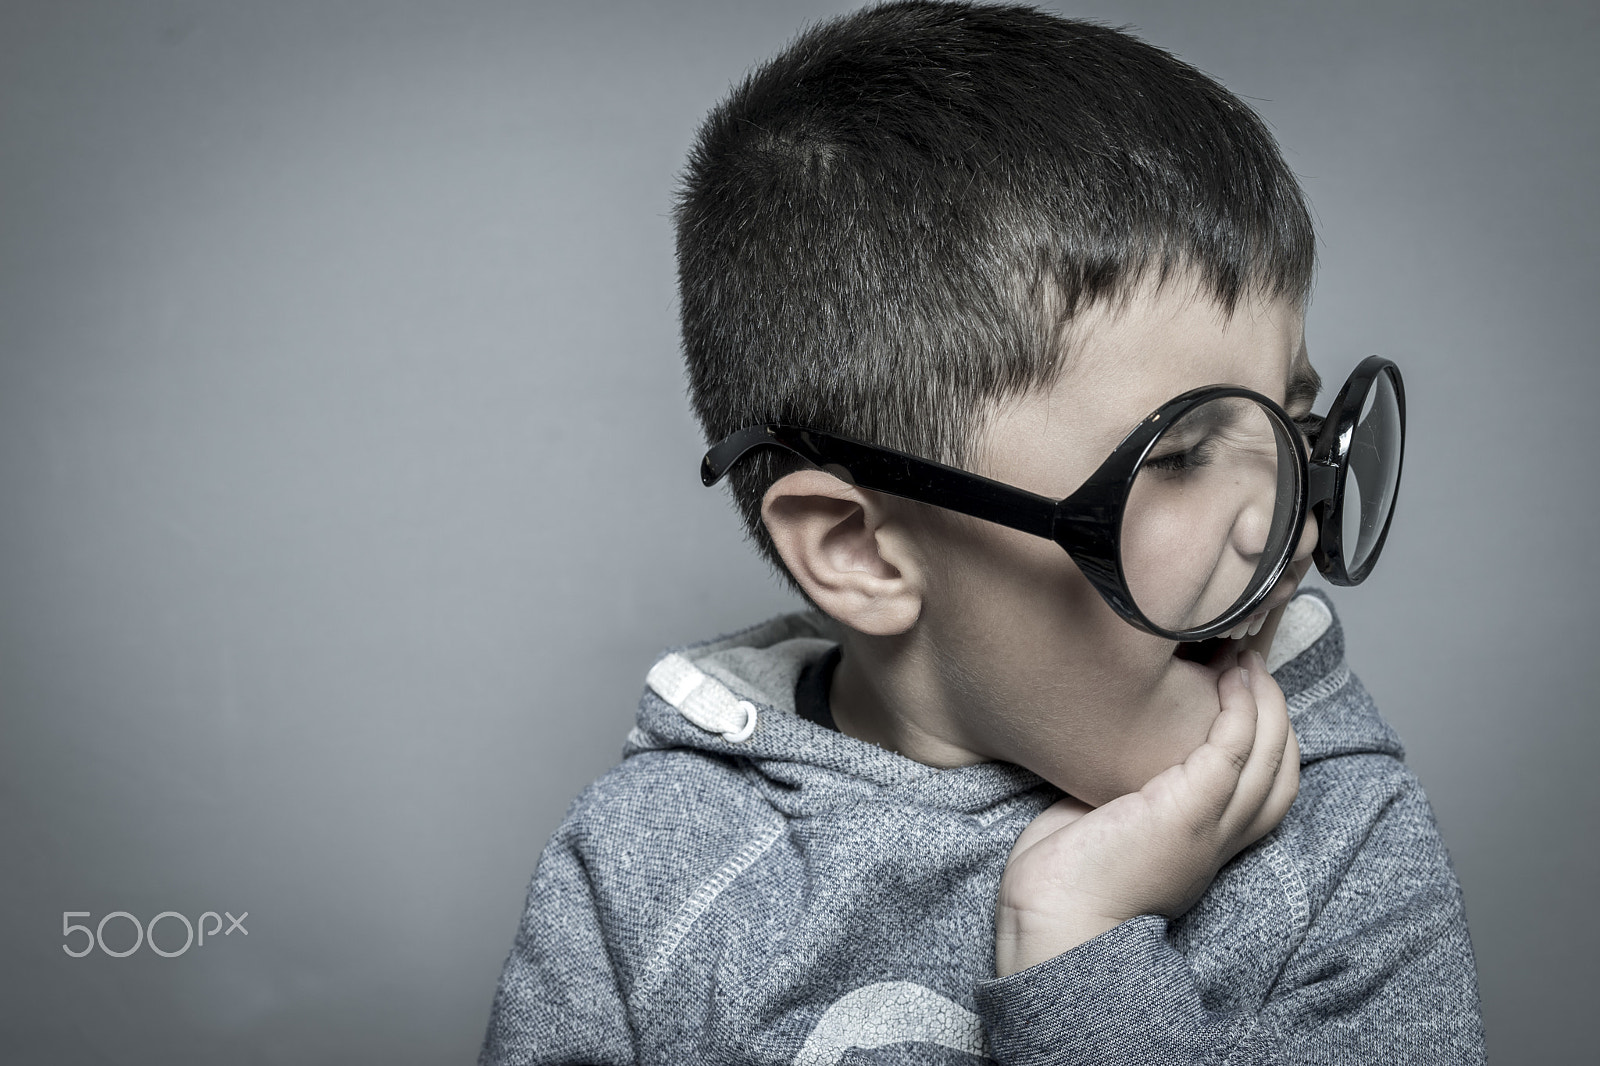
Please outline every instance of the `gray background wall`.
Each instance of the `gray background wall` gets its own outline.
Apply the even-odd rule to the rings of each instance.
[[[657,649],[740,626],[791,605],[743,544],[724,498],[697,485],[700,442],[684,405],[675,339],[669,191],[698,118],[745,68],[842,3],[3,2],[0,6],[0,940],[0,1058],[16,1063],[415,1063],[471,1060],[537,853],[571,796],[613,761]],[[1399,520],[1375,583],[1338,594],[1354,663],[1409,746],[1464,884],[1494,1058],[1524,1063],[1572,1061],[1595,1001],[1596,741],[1595,391],[1597,17],[1591,4],[1127,2],[1059,8],[1127,24],[1220,77],[1268,117],[1314,200],[1324,246],[1309,341],[1331,383],[1373,350],[1404,362],[1414,432]],[[247,929],[177,956],[66,957],[60,913],[248,911]],[[133,940],[120,918],[105,928],[114,948]]]

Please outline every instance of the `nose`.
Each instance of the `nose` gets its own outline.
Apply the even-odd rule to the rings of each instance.
[[[1258,497],[1252,499],[1236,513],[1233,520],[1231,538],[1233,550],[1243,558],[1254,561],[1266,548],[1272,517],[1272,500],[1263,501]]]
[[[1273,503],[1258,498],[1254,503],[1241,509],[1234,519],[1231,538],[1234,551],[1246,559],[1256,560],[1266,549],[1273,517]],[[1318,540],[1318,527],[1314,515],[1308,512],[1290,560],[1291,564],[1302,564],[1311,557]]]

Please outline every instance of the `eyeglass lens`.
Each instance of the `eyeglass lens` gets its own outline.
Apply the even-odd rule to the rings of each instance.
[[[1345,467],[1341,524],[1341,544],[1347,571],[1354,573],[1365,567],[1379,542],[1393,504],[1400,469],[1402,438],[1400,409],[1390,374],[1379,373],[1365,399],[1352,435]]]
[[[1120,557],[1129,592],[1140,611],[1157,626],[1173,632],[1198,631],[1219,620],[1271,582],[1298,531],[1291,528],[1300,473],[1297,455],[1284,427],[1261,403],[1245,397],[1219,397],[1189,409],[1159,436],[1137,470],[1128,497],[1119,538]]]

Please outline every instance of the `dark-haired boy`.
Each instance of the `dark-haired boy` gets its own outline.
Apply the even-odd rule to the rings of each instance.
[[[1293,593],[1314,559],[1361,571],[1381,545],[1390,497],[1334,546],[1304,509],[1319,476],[1303,447],[1324,437],[1310,408],[1319,386],[1302,339],[1314,239],[1299,189],[1257,117],[1201,73],[1126,35],[1023,8],[911,2],[876,7],[815,28],[747,80],[707,119],[689,165],[678,215],[683,332],[694,403],[708,438],[707,481],[726,473],[757,545],[815,609],[668,654],[652,669],[623,763],[580,796],[543,855],[494,1006],[482,1062],[1049,1063],[1482,1062],[1475,969],[1460,894],[1424,795],[1343,655],[1341,632],[1325,596]]]

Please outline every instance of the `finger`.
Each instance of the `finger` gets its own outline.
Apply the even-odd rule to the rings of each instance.
[[[1290,810],[1297,795],[1300,781],[1300,751],[1295,733],[1291,728],[1286,738],[1281,768],[1268,797],[1245,834],[1245,844],[1253,843],[1277,827]]]
[[[1220,713],[1213,722],[1203,749],[1208,747],[1225,757],[1236,778],[1248,761],[1254,742],[1258,714],[1254,696],[1245,682],[1239,666],[1235,664],[1225,669],[1218,681]]]
[[[1206,742],[1192,752],[1182,765],[1184,783],[1193,794],[1191,811],[1203,821],[1214,824],[1222,818],[1250,756],[1256,733],[1257,708],[1252,693],[1244,684],[1237,666],[1230,666],[1224,670],[1218,682],[1218,693],[1221,709],[1210,730]]]
[[[1265,659],[1252,650],[1241,657],[1241,667],[1249,671],[1250,683],[1258,714],[1253,747],[1230,804],[1224,827],[1240,830],[1251,824],[1270,795],[1283,764],[1286,738],[1291,731],[1284,697],[1281,690],[1266,668]]]

